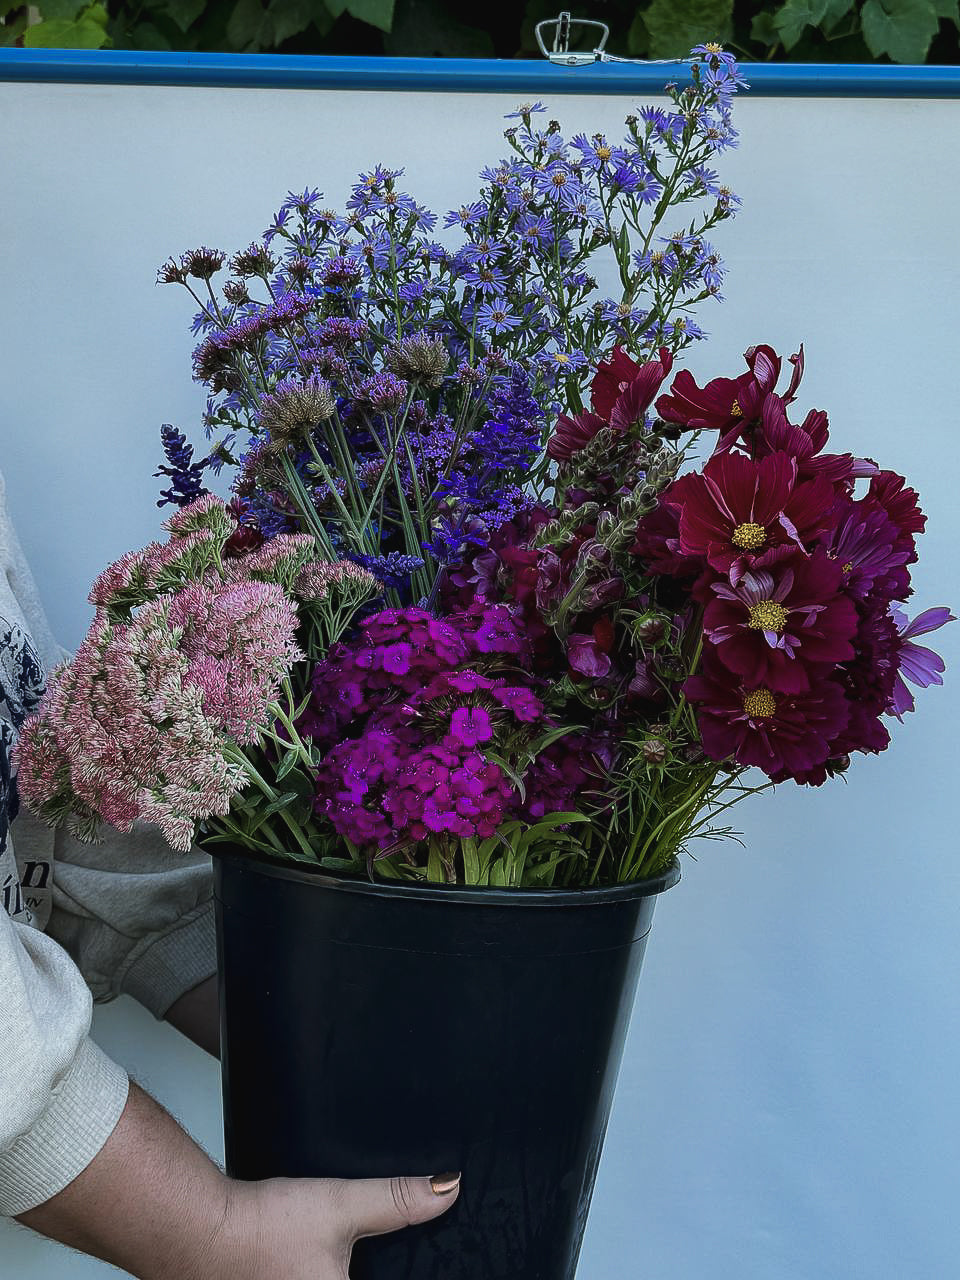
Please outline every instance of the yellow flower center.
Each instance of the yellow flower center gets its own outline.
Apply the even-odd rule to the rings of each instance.
[[[742,416],[742,410],[737,400],[735,398],[730,409],[730,415],[733,417],[737,417]]]
[[[849,574],[854,568],[853,562],[848,561],[842,566],[842,570],[845,574]]]
[[[773,716],[776,711],[776,701],[768,688],[761,688],[749,692],[743,696],[743,711],[752,719],[759,719]]]
[[[602,160],[607,160],[611,158],[612,154],[612,148],[608,145],[598,145],[595,150],[596,157]]]
[[[754,522],[746,522],[735,527],[731,536],[731,541],[734,546],[743,551],[756,551],[764,546],[767,536],[764,526]]]
[[[555,362],[559,364],[568,364],[570,359],[569,354],[558,352],[554,354]]]
[[[704,47],[708,53],[715,54],[723,53],[723,45],[715,42],[706,42]]]
[[[781,604],[772,600],[763,600],[750,607],[748,626],[752,628],[772,631],[778,633],[782,632],[788,616],[787,612]]]

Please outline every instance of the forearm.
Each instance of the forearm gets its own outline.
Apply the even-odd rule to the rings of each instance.
[[[218,981],[215,975],[178,998],[166,1012],[165,1019],[186,1037],[215,1057],[219,1057],[220,1049],[219,1032]]]
[[[123,1116],[100,1152],[81,1174],[50,1200],[18,1217],[21,1222],[44,1235],[116,1265],[141,1280],[208,1280],[215,1272],[206,1265],[228,1215],[232,1184],[163,1109],[133,1084]]]

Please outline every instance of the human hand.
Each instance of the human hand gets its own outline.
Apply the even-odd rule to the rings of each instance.
[[[113,1264],[139,1280],[347,1280],[351,1249],[358,1238],[425,1222],[441,1214],[458,1199],[459,1175],[442,1175],[434,1180],[424,1177],[361,1180],[297,1179],[242,1182],[228,1179],[160,1106],[133,1084],[117,1127],[93,1161],[54,1197],[18,1216],[20,1222],[45,1235]]]
[[[263,1182],[233,1183],[222,1227],[211,1240],[207,1261],[202,1262],[197,1276],[207,1280],[346,1280],[352,1249],[357,1239],[427,1222],[443,1213],[456,1201],[459,1191],[459,1174],[426,1177],[350,1180],[328,1179],[275,1179]]]

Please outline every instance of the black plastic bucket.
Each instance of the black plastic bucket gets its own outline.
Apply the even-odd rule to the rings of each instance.
[[[354,1280],[573,1280],[656,895],[678,881],[679,866],[650,881],[596,890],[523,890],[372,884],[315,873],[295,865],[226,854],[214,858],[220,964],[225,1137],[228,1173],[242,1179],[287,1176],[375,1177],[463,1170],[461,1195],[451,1211],[430,1224],[358,1242],[351,1271]]]

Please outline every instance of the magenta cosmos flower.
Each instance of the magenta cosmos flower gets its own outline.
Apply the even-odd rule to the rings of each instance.
[[[746,571],[766,567],[811,543],[824,529],[835,494],[832,484],[820,478],[798,484],[796,462],[785,453],[776,453],[758,462],[736,453],[711,457],[702,471],[681,477],[663,494],[662,502],[679,509],[678,544],[682,556],[698,559],[736,582]]]
[[[722,761],[732,758],[740,765],[757,767],[778,781],[790,777],[800,779],[827,762],[831,755],[831,745],[847,724],[850,710],[839,684],[827,675],[817,679],[811,688],[797,693],[775,693],[766,686],[754,686],[735,677],[719,664],[706,659],[702,674],[687,679],[682,690],[689,701],[699,704],[697,715],[703,751],[711,760]]]
[[[703,630],[723,665],[755,686],[766,685],[780,692],[802,692],[811,686],[810,666],[833,665],[854,658],[853,640],[859,621],[854,603],[842,592],[843,574],[842,567],[820,550],[809,558],[799,556],[773,573],[762,570],[746,573],[736,586],[722,581],[709,584],[714,597],[705,607]]]

